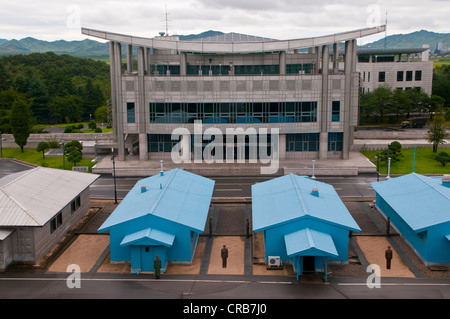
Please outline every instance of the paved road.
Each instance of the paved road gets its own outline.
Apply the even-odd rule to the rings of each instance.
[[[41,299],[80,298],[161,299],[223,299],[227,300],[250,299],[377,299],[450,299],[450,280],[440,280],[405,278],[381,278],[379,288],[368,288],[365,278],[342,278],[332,277],[327,284],[319,283],[297,282],[294,277],[260,276],[228,276],[224,275],[216,276],[165,275],[159,280],[154,279],[153,275],[109,274],[90,274],[82,273],[79,278],[80,288],[69,288],[67,284],[69,274],[0,274],[0,299],[23,298]],[[69,284],[77,282],[69,278]],[[294,307],[293,303],[287,304]]]
[[[341,198],[350,197],[366,197],[375,196],[375,191],[371,188],[370,183],[376,181],[376,174],[365,174],[354,177],[318,177],[317,180],[323,182],[333,185]],[[253,177],[210,177],[216,181],[213,197],[251,197],[251,185],[256,183],[265,181],[271,178],[266,176],[257,176]],[[114,199],[114,179],[110,176],[101,176],[91,187],[91,198],[104,199]],[[135,184],[139,178],[127,177],[116,177],[116,186],[118,199],[124,198],[129,191]]]

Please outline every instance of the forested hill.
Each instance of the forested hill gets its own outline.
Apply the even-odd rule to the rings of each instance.
[[[98,61],[66,55],[60,55],[50,53],[35,53],[24,55],[0,57],[0,131],[9,133],[9,112],[14,101],[19,100],[25,101],[30,107],[36,123],[63,123],[89,119],[91,113],[92,117],[99,107],[105,107],[110,95],[110,86],[109,65],[105,62]]]

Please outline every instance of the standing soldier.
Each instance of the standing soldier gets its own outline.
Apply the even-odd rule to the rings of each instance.
[[[221,250],[222,263],[222,267],[225,268],[227,267],[228,249],[226,247],[226,245],[223,245],[223,248]]]
[[[386,268],[389,269],[390,269],[391,265],[391,261],[393,256],[393,253],[390,246],[388,246],[387,250],[385,252],[386,264]]]
[[[161,264],[161,260],[159,259],[159,255],[157,255],[155,260],[154,261],[154,271],[156,279],[159,279],[160,277]]]

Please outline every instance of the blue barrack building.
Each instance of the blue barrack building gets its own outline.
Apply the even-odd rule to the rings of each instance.
[[[312,179],[306,176],[299,176],[290,174],[261,183],[256,184],[252,186],[252,212],[253,232],[264,232],[265,257],[267,261],[270,256],[278,256],[282,264],[292,264],[298,276],[307,271],[323,271],[326,277],[328,261],[348,261],[348,255],[349,235],[350,231],[361,232],[359,227],[332,186]]]
[[[142,271],[154,271],[153,262],[157,254],[161,260],[162,267],[161,271],[165,271],[169,262],[191,264],[194,255],[199,235],[204,231],[209,210],[214,184],[213,180],[179,169],[174,169],[163,173],[140,180],[135,185],[123,200],[98,230],[99,234],[109,230],[110,238],[110,257],[112,263],[131,263],[131,272],[138,273]]]
[[[450,263],[450,181],[447,176],[441,177],[430,177],[413,173],[396,178],[392,178],[381,182],[371,183],[376,193],[376,201],[377,209],[390,219],[391,223],[414,249],[420,258],[428,265]]]

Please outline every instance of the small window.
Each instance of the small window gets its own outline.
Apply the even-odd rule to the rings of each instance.
[[[421,81],[422,79],[422,72],[421,70],[417,70],[416,72],[415,70],[415,81]]]
[[[339,122],[340,120],[340,101],[332,101],[332,122]]]
[[[128,102],[126,106],[127,106],[127,123],[135,123],[135,103],[133,102]]]
[[[413,71],[406,71],[406,81],[412,81],[413,77]]]
[[[386,75],[384,71],[383,72],[379,72],[378,81],[379,82],[385,82],[385,77]]]
[[[53,233],[58,228],[62,225],[62,214],[60,211],[50,222],[50,233]]]
[[[403,81],[404,77],[404,71],[397,71],[397,81]]]

